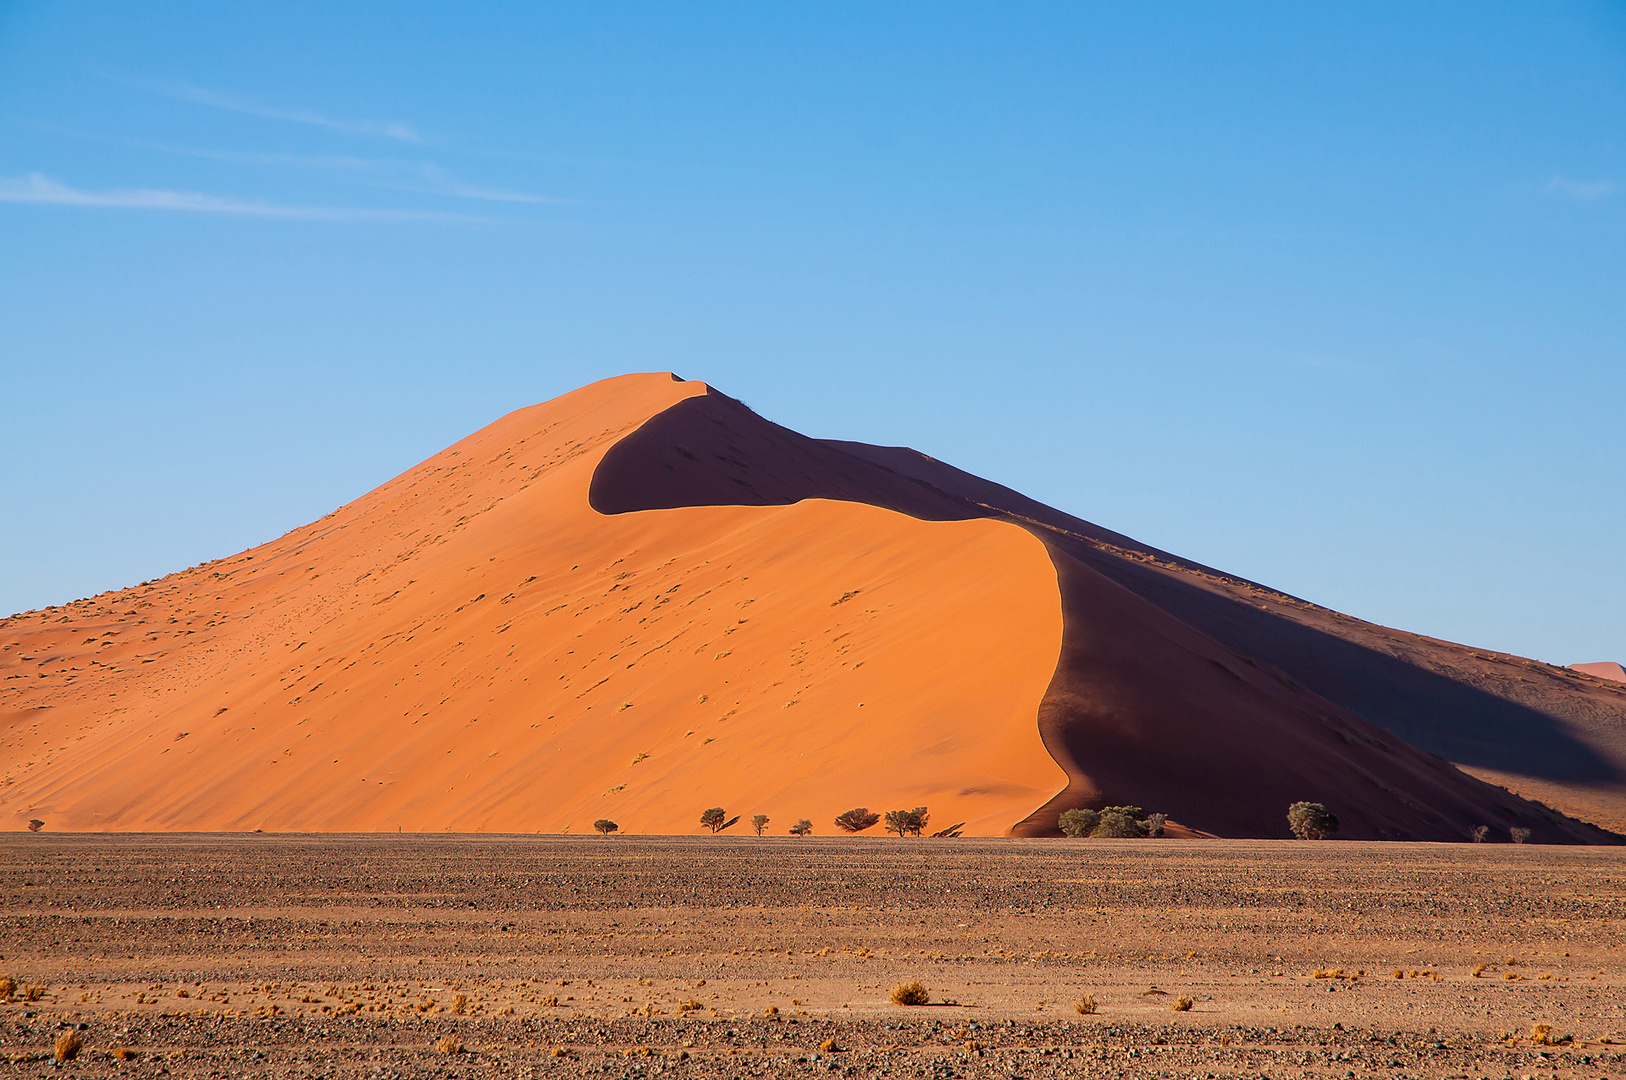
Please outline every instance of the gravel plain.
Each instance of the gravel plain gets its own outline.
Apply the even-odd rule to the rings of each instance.
[[[0,969],[16,986],[0,1010],[0,1076],[395,1077],[701,1076],[1626,1077],[1626,855],[1615,848],[1341,842],[952,840],[416,835],[43,835],[0,841]],[[915,979],[929,988],[930,1005],[895,1006],[888,992]],[[52,1047],[71,1033],[82,1049],[58,1063]]]

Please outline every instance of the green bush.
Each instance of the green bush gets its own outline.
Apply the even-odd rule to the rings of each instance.
[[[841,814],[835,820],[835,824],[844,831],[850,833],[860,832],[871,827],[880,821],[880,815],[872,812],[865,807],[857,807]]]
[[[1307,840],[1320,840],[1331,836],[1338,828],[1338,819],[1323,804],[1303,801],[1290,805],[1287,816],[1291,831],[1296,838]]]
[[[1090,809],[1072,809],[1061,812],[1058,821],[1058,827],[1067,837],[1078,838],[1088,837],[1096,826],[1100,816],[1098,812]]]
[[[1148,835],[1144,811],[1138,807],[1126,806],[1104,808],[1101,812],[1096,826],[1090,836],[1097,838],[1143,838]]]

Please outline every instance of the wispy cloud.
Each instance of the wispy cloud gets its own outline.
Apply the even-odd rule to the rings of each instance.
[[[150,88],[171,98],[220,109],[286,122],[314,126],[350,134],[380,137],[412,143],[422,142],[421,137],[410,125],[400,121],[359,120],[339,118],[311,110],[282,108],[264,105],[207,89],[186,84],[168,83],[150,83]]]
[[[354,181],[374,187],[491,202],[537,205],[557,205],[572,201],[556,197],[469,184],[457,179],[438,163],[423,159],[337,155],[306,155],[272,152],[220,150],[87,132],[41,124],[42,128],[68,137],[124,146],[176,156],[246,165],[261,165],[344,174]]]
[[[1620,190],[1620,184],[1608,181],[1576,181],[1561,177],[1553,177],[1546,186],[1546,190],[1550,193],[1560,194],[1576,200],[1591,200],[1605,197],[1613,194]]]
[[[284,204],[199,193],[157,189],[87,191],[70,187],[36,173],[18,179],[0,178],[0,202],[43,204],[97,208],[152,210],[299,221],[354,223],[412,222],[483,223],[492,219],[457,214]]]

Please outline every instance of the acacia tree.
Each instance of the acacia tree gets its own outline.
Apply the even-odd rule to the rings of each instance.
[[[1084,838],[1089,836],[1098,822],[1100,815],[1096,810],[1079,808],[1064,811],[1059,815],[1058,826],[1065,835],[1072,838]]]
[[[886,812],[886,830],[897,833],[901,837],[908,835],[920,836],[929,820],[929,812],[926,807],[916,807],[911,810],[897,810]]]
[[[1304,801],[1291,804],[1287,814],[1289,825],[1295,837],[1307,840],[1320,840],[1331,836],[1338,828],[1338,819],[1323,804]]]
[[[770,820],[767,815],[758,813],[752,817],[751,823],[757,836],[762,836],[764,831]]]
[[[606,836],[617,831],[619,827],[617,823],[608,819],[602,818],[597,820],[593,823],[593,827],[601,834]]]
[[[801,836],[811,835],[813,826],[810,819],[800,819],[789,831],[790,835]]]
[[[712,807],[704,811],[700,818],[700,823],[715,834],[723,828],[727,819],[725,810],[721,807]]]
[[[835,824],[844,831],[850,833],[860,832],[871,827],[880,821],[880,815],[872,812],[865,807],[858,807],[844,812],[835,819]]]

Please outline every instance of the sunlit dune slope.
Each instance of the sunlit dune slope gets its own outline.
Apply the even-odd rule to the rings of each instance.
[[[703,808],[768,815],[777,834],[805,816],[823,834],[843,809],[931,807],[933,829],[964,823],[967,834],[1053,835],[1062,809],[1132,804],[1170,815],[1181,835],[1284,837],[1289,802],[1324,801],[1341,819],[1340,837],[1461,841],[1482,825],[1496,841],[1528,829],[1536,842],[1614,842],[1620,838],[1519,797],[1488,779],[1605,825],[1626,825],[1626,685],[1373,626],[1146,546],[906,449],[813,440],[773,424],[702,384],[659,373],[612,379],[511,414],[321,520],[248,552],[117,593],[0,621],[0,821],[58,829],[161,829],[586,831],[600,817],[636,832],[696,832]]]
[[[655,414],[707,388],[663,374],[616,378],[508,416],[327,517],[254,550],[145,585],[0,622],[0,814],[15,828],[38,816],[57,829],[161,829],[586,831],[601,816],[637,832],[695,832],[704,807],[771,816],[774,833],[807,816],[823,834],[848,807],[931,807],[934,827],[966,822],[968,833],[1001,834],[1067,782],[1043,746],[1034,718],[1056,664],[1062,629],[1055,570],[1042,545],[1019,527],[987,520],[926,521],[861,503],[813,500],[774,507],[700,506],[605,516],[588,506],[588,487],[604,451]]]

